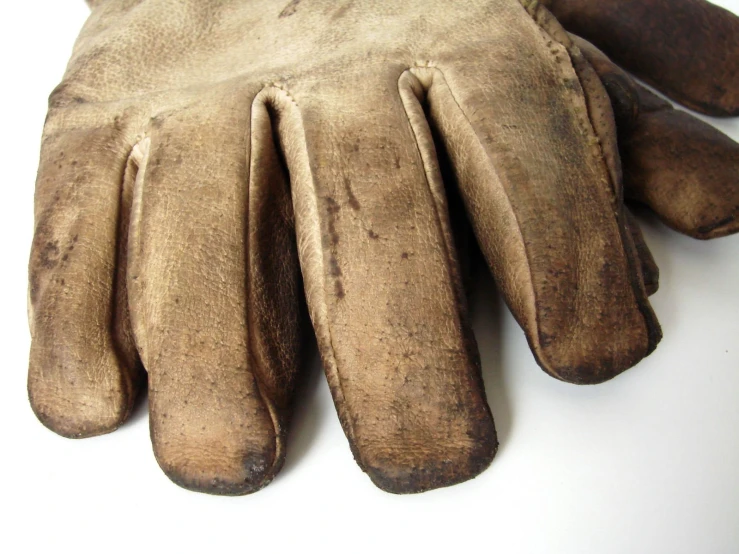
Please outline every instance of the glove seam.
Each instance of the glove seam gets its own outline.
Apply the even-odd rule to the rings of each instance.
[[[260,488],[269,484],[279,470],[284,460],[283,430],[273,404],[264,392],[260,377],[259,362],[254,354],[254,343],[255,337],[253,321],[253,311],[251,305],[252,287],[250,255],[250,234],[247,229],[244,240],[245,276],[245,301],[247,324],[247,359],[254,363],[254,368],[249,372],[253,377],[256,388],[262,402],[269,414],[273,425],[275,452],[273,460],[269,471],[261,484]],[[251,192],[253,184],[253,176],[252,165],[253,161],[254,121],[254,102],[250,105],[249,122],[249,127],[245,130],[243,142],[245,149],[245,167],[248,173],[246,188],[246,217],[249,218],[252,197]]]
[[[296,171],[291,171],[298,162],[295,158],[295,154],[289,154],[284,147],[284,129],[280,129],[279,117],[275,127],[276,134],[283,147],[283,152],[287,166],[293,203],[295,207],[295,188],[301,188],[308,191],[310,201],[317,206],[315,201],[317,197],[315,184],[305,137],[305,130],[301,113],[296,100],[284,84],[275,82],[264,86],[255,96],[252,106],[261,101],[267,107],[271,107],[286,114],[298,128],[300,133],[300,141],[289,141],[297,146],[300,150],[300,155],[304,156],[309,176],[307,181],[296,187],[297,181],[304,181],[295,177]],[[323,257],[323,241],[319,238],[318,243],[321,249],[319,257],[321,270],[320,274],[321,290],[321,313],[318,317],[323,320],[323,325],[318,324],[326,334],[331,358],[330,363],[324,363],[324,371],[332,374],[332,379],[336,384],[338,388],[337,392],[340,397],[338,404],[344,405],[346,401],[341,377],[338,370],[332,333],[327,317],[328,307],[325,288],[325,265]],[[339,410],[337,405],[337,411],[344,425],[344,429],[348,437],[355,459],[364,470],[366,466],[362,461],[354,444],[356,436],[354,429],[354,423],[348,410]],[[311,234],[315,233],[314,229]]]

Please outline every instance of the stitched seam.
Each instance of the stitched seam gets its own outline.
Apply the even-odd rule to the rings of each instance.
[[[271,102],[269,95],[274,95],[275,101],[279,98],[289,101],[289,108],[291,119],[298,121],[301,134],[300,148],[306,157],[306,164],[309,176],[307,185],[310,196],[309,201],[314,204],[318,213],[316,188],[305,138],[305,129],[303,125],[302,115],[299,110],[297,102],[284,85],[277,83],[273,83],[264,87],[255,98],[265,96],[269,97],[264,100],[265,104]],[[342,381],[336,360],[334,342],[328,319],[328,306],[325,282],[325,265],[322,249],[317,256],[320,261],[321,298],[322,303],[318,318],[326,318],[323,322],[319,320],[318,325],[322,323],[328,340],[330,364],[324,364],[324,371],[331,374],[338,387],[338,391],[341,397],[340,401],[343,407],[346,399]],[[354,445],[355,434],[354,429],[354,422],[348,410],[345,410],[346,417],[342,418],[346,423],[346,431],[350,438],[352,450],[355,450]],[[289,156],[285,155],[285,161],[290,179],[291,195],[294,199],[295,183],[294,172],[290,171],[290,161]],[[319,228],[319,236],[316,243],[322,246],[323,242],[321,238]],[[357,460],[361,462],[357,449],[355,453]],[[276,135],[281,136],[279,129]],[[298,216],[296,211],[296,225]],[[311,234],[316,233],[312,229]]]
[[[258,368],[260,363],[254,355],[254,321],[251,301],[252,291],[251,266],[250,259],[250,235],[249,228],[251,224],[250,211],[252,194],[253,178],[252,164],[253,160],[254,120],[254,107],[257,102],[258,95],[256,95],[250,106],[249,127],[245,132],[244,139],[246,169],[248,173],[246,192],[246,220],[244,243],[245,269],[245,305],[247,321],[247,363],[254,363],[254,370],[249,371],[253,377],[256,388],[262,402],[270,416],[273,426],[275,450],[274,457],[269,473],[265,480],[270,480],[281,463],[281,456],[283,448],[281,437],[281,427],[273,406],[263,390],[260,380]]]
[[[436,74],[440,75],[443,81],[443,85],[449,93],[457,108],[458,113],[462,115],[477,143],[480,147],[488,156],[492,168],[496,175],[498,174],[495,164],[483,144],[469,118],[461,106],[443,73],[439,68],[431,64],[423,66],[416,66],[424,68],[432,68]],[[534,298],[533,311],[533,321],[536,326],[536,336],[538,341],[539,324],[537,314],[535,307],[537,298],[536,291],[533,285],[533,277],[527,255],[526,263],[529,273],[529,279],[530,289]],[[521,230],[521,226],[517,215],[511,204],[507,194],[503,194],[507,205],[516,222],[516,228],[518,237],[526,252],[526,245]],[[538,342],[529,339],[532,349],[539,354]]]
[[[644,328],[647,340],[646,353],[652,352],[656,346],[655,334],[652,327],[655,322],[655,317],[649,306],[644,289],[643,277],[640,277],[637,265],[641,263],[636,253],[636,259],[631,259],[626,243],[629,238],[625,236],[625,229],[618,217],[623,210],[622,196],[624,191],[618,187],[604,154],[602,142],[593,122],[591,115],[590,104],[583,78],[578,70],[574,61],[576,54],[583,55],[574,44],[567,45],[553,37],[540,21],[539,16],[548,10],[540,4],[538,0],[519,0],[542,32],[553,41],[560,45],[567,51],[570,65],[582,89],[586,115],[590,126],[589,130],[597,140],[597,146],[600,156],[593,156],[598,164],[608,177],[613,195],[613,213],[622,243],[621,246],[626,263],[631,288],[639,311],[642,315]],[[526,5],[528,1],[528,10]]]
[[[584,90],[582,84],[582,80],[574,67],[569,48],[551,35],[540,20],[540,16],[543,9],[538,0],[519,0],[523,8],[529,15],[531,19],[541,33],[557,44],[564,48],[568,55],[569,61],[573,71],[584,94]],[[537,328],[537,338],[539,334],[540,316],[536,307],[534,311]],[[575,312],[580,314],[581,304],[579,296],[575,296]],[[586,112],[593,136],[597,137],[594,131],[589,112],[586,105]],[[573,345],[570,341],[567,346],[565,353],[572,349]],[[577,252],[578,260],[583,256],[578,245]],[[574,268],[579,274],[579,262]],[[550,369],[546,370],[560,378],[560,377]],[[602,155],[597,165],[602,165]],[[610,179],[610,172],[606,166],[606,174],[608,174]],[[535,299],[536,299],[536,291],[532,285]],[[612,183],[610,183],[612,190],[615,190]]]
[[[424,65],[416,65],[402,73],[398,82],[398,87],[401,99],[408,124],[414,137],[414,143],[420,161],[424,169],[424,175],[426,183],[426,187],[431,197],[434,213],[436,226],[443,238],[444,248],[444,254],[446,262],[445,267],[450,282],[456,285],[452,287],[457,306],[462,307],[464,304],[464,299],[459,296],[465,292],[459,290],[458,284],[461,285],[461,275],[457,274],[456,279],[451,268],[453,267],[453,260],[451,254],[451,247],[447,240],[449,238],[442,223],[442,217],[439,211],[439,206],[431,184],[433,180],[433,176],[430,169],[427,165],[419,144],[419,133],[414,125],[408,112],[408,107],[403,97],[403,89],[401,81],[405,75],[410,74],[414,79],[418,79],[410,70],[414,68],[428,68],[440,73],[441,72],[428,62]],[[457,311],[458,319],[457,323],[462,327],[462,319],[461,314]],[[439,173],[438,179],[441,184],[441,176]],[[409,93],[415,95],[412,90],[408,90]],[[464,352],[469,353],[466,347]]]

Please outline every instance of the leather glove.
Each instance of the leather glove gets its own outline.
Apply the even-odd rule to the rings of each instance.
[[[715,117],[739,116],[739,18],[726,10],[702,0],[545,0],[545,4],[568,30],[576,34],[575,41],[601,78],[612,101],[617,124],[627,200],[649,206],[666,224],[683,233],[701,239],[721,237],[739,231],[739,186],[736,175],[739,164],[739,145],[712,127],[683,111],[679,111],[631,78],[616,63],[678,102],[698,112]]]
[[[36,228],[30,263],[31,349],[28,387],[33,409],[44,424],[64,436],[81,437],[112,431],[125,420],[148,373],[151,435],[157,461],[172,480],[192,490],[237,495],[259,489],[272,479],[284,459],[286,426],[301,353],[301,289],[305,296],[336,407],[358,463],[379,487],[392,492],[416,492],[473,478],[491,462],[498,442],[485,398],[450,226],[441,168],[458,187],[479,244],[510,307],[524,329],[539,364],[554,377],[582,384],[610,379],[652,351],[661,333],[647,300],[640,260],[624,215],[610,103],[594,71],[557,22],[535,1],[501,0],[458,3],[328,2],[101,0],[96,5],[79,38],[63,82],[51,96],[36,193]]]

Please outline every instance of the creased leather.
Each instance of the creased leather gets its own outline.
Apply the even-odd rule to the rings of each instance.
[[[651,352],[661,335],[647,298],[636,248],[625,222],[611,107],[592,69],[556,21],[535,2],[508,0],[460,2],[420,1],[108,0],[97,3],[80,36],[62,83],[51,96],[36,194],[36,231],[30,265],[33,337],[28,386],[34,410],[48,427],[69,437],[110,432],[129,414],[144,365],[148,374],[152,439],[157,460],[171,480],[197,491],[240,495],[266,486],[282,465],[292,394],[300,360],[301,283],[338,414],[358,463],[381,489],[399,493],[423,491],[473,478],[491,462],[497,447],[496,433],[483,390],[478,352],[470,327],[442,175],[453,175],[479,245],[539,364],[551,375],[575,383],[596,383],[613,377]],[[440,168],[434,136],[444,151],[450,167]]]
[[[727,10],[703,0],[542,0],[568,30],[595,44],[617,63],[682,104],[698,111],[716,116],[739,116],[739,19]]]
[[[576,41],[600,77],[611,99],[618,127],[619,147],[623,163],[625,194],[629,200],[648,205],[669,226],[687,235],[700,239],[708,239],[722,237],[739,231],[739,182],[736,176],[739,165],[739,145],[721,132],[686,112],[674,109],[671,104],[637,83],[602,52],[577,36]],[[739,59],[734,63],[739,67]]]

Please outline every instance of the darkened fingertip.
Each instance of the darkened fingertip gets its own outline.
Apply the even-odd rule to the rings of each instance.
[[[604,334],[601,341],[594,350],[575,352],[571,349],[566,349],[566,356],[562,356],[562,345],[548,344],[540,339],[540,346],[532,349],[541,368],[551,376],[564,382],[579,385],[592,385],[607,382],[636,365],[655,350],[662,337],[661,327],[649,305],[646,295],[637,300],[637,307],[643,316],[643,327],[639,337],[634,336],[629,348],[613,349],[613,336],[625,334],[623,329],[612,329],[610,334]],[[634,283],[635,290],[640,289],[642,283]],[[643,279],[640,275],[634,273],[633,279]],[[542,342],[548,346],[541,347]]]
[[[497,451],[498,442],[493,428],[491,436],[481,442],[472,450],[460,454],[450,453],[448,457],[408,465],[398,464],[396,460],[388,460],[383,463],[364,467],[365,471],[375,485],[383,491],[395,494],[414,494],[451,486],[473,479],[483,472],[491,463]]]
[[[581,385],[594,385],[606,382],[614,378],[635,365],[642,359],[640,358],[632,364],[623,366],[608,364],[585,364],[559,367],[554,370],[544,369],[548,374],[559,380],[570,384]]]
[[[691,236],[700,240],[708,240],[725,237],[739,232],[739,218],[736,213],[719,220],[696,228],[694,233]],[[735,212],[739,212],[739,208],[735,208]]]
[[[718,238],[739,232],[739,144],[713,127],[684,112],[671,109],[666,109],[642,114],[637,125],[627,139],[621,142],[626,196],[650,207],[667,225],[684,234],[702,240]]]
[[[451,486],[475,478],[490,465],[496,454],[498,447],[497,433],[490,409],[486,405],[481,409],[469,415],[467,429],[462,433],[445,436],[443,432],[435,436],[410,436],[403,440],[386,440],[361,444],[350,437],[350,445],[355,459],[360,467],[377,487],[392,494],[413,494]],[[455,417],[456,413],[448,413],[448,417]],[[470,406],[460,405],[459,410]]]
[[[589,385],[602,383],[610,380],[636,365],[655,350],[662,337],[661,327],[648,301],[638,260],[635,259],[630,277],[635,295],[635,308],[640,314],[641,324],[627,327],[615,326],[602,329],[596,340],[587,345],[573,343],[567,335],[558,336],[538,335],[538,343],[529,338],[529,344],[539,366],[549,375],[564,382],[580,385]],[[599,318],[605,314],[594,312],[591,317]]]
[[[268,431],[259,425],[259,419],[255,418],[246,426],[225,427],[221,425],[205,425],[193,429],[192,421],[185,417],[177,419],[150,406],[151,437],[155,457],[161,469],[173,483],[191,491],[214,495],[235,496],[250,494],[262,489],[272,481],[284,464],[286,437],[285,421],[271,422],[275,429]],[[208,420],[204,415],[203,422]]]
[[[219,472],[214,472],[212,468],[201,466],[196,459],[188,458],[186,454],[177,460],[168,460],[157,454],[156,458],[163,472],[173,483],[187,490],[213,495],[228,496],[240,496],[255,493],[270,484],[283,465],[284,459],[282,455],[276,459],[275,452],[268,449],[260,452],[255,451],[245,455],[236,467],[231,467]]]
[[[77,395],[55,396],[53,401],[43,401],[36,398],[46,396],[42,394],[34,394],[34,386],[29,386],[28,392],[31,407],[38,420],[48,429],[61,436],[68,438],[87,438],[106,434],[116,430],[127,420],[131,412],[132,402],[127,398],[119,396],[111,396],[107,398],[96,398],[92,401],[83,394]]]

